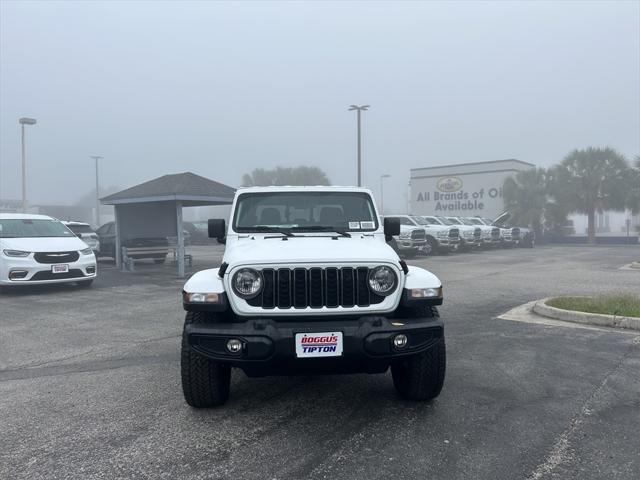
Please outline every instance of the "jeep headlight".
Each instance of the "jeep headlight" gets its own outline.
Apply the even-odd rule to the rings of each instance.
[[[385,296],[391,294],[395,289],[397,282],[397,276],[393,269],[387,266],[379,266],[372,269],[371,270],[368,277],[369,286],[372,292],[376,293],[376,294]]]
[[[263,285],[263,280],[261,274],[256,270],[249,268],[243,268],[234,274],[232,281],[232,285],[233,289],[238,296],[244,299],[250,299],[256,296],[261,292]]]

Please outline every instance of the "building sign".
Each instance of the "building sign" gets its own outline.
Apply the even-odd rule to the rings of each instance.
[[[470,216],[478,215],[483,217],[494,218],[504,211],[503,186],[506,179],[519,171],[527,170],[534,165],[514,159],[503,160],[411,169],[410,196],[410,212],[417,215]]]
[[[456,177],[442,177],[437,180],[435,191],[423,191],[417,192],[416,202],[426,202],[432,204],[432,213],[438,215],[444,215],[469,214],[470,211],[474,213],[483,213],[488,199],[502,199],[502,187],[491,187],[487,188],[481,187],[478,189],[470,191],[463,189],[463,181]]]
[[[436,185],[438,190],[446,193],[455,192],[461,189],[463,185],[463,183],[461,179],[457,177],[443,177],[438,180]]]

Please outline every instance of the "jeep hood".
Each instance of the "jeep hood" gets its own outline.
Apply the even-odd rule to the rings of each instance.
[[[224,259],[231,267],[242,265],[271,264],[284,264],[299,263],[303,264],[318,263],[322,264],[343,263],[385,262],[398,264],[400,258],[391,247],[379,239],[372,236],[364,237],[354,234],[351,238],[339,237],[335,240],[330,237],[321,236],[292,237],[287,239],[258,237],[252,238],[228,238]]]

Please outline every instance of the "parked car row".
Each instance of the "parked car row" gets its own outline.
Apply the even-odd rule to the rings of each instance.
[[[500,247],[513,247],[517,246],[533,248],[535,244],[535,236],[532,230],[524,227],[511,226],[508,222],[510,215],[506,212],[494,220],[478,217],[469,217],[426,215],[389,215],[384,217],[396,219],[400,222],[401,228],[400,235],[394,237],[392,244],[401,256],[411,258],[419,254],[427,254],[446,253],[454,251],[466,251],[474,249]]]

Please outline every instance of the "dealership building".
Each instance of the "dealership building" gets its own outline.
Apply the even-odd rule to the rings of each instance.
[[[505,179],[521,171],[527,170],[535,167],[533,164],[514,159],[480,162],[434,167],[411,169],[410,174],[410,210],[413,215],[478,216],[494,218],[504,211],[504,206],[502,189]]]
[[[515,159],[501,160],[411,169],[410,173],[409,204],[409,212],[415,215],[476,216],[495,218],[504,211],[503,190],[504,181],[518,172],[534,168],[533,164]],[[640,217],[627,210],[618,212],[608,211],[596,213],[596,233],[600,236],[620,236],[637,235],[637,230],[640,226]],[[587,229],[587,215],[573,214],[568,217],[574,235],[585,236]]]

